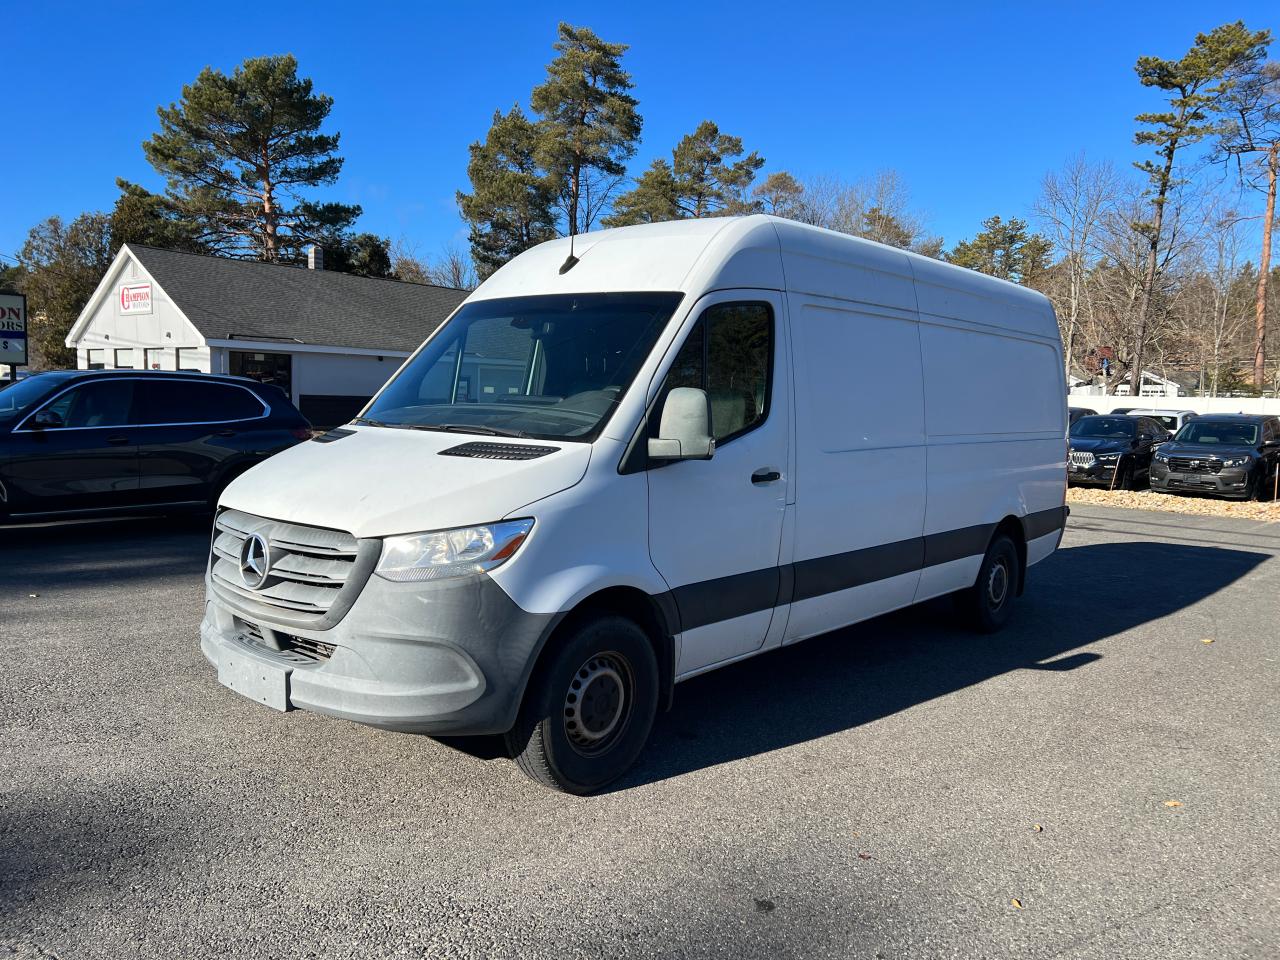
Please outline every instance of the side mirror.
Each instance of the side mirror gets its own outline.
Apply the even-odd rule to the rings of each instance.
[[[45,409],[37,412],[32,416],[30,423],[31,427],[38,430],[62,428],[65,425],[62,417],[57,411]]]
[[[665,398],[660,422],[659,437],[648,439],[648,455],[651,460],[666,461],[711,459],[714,452],[714,440],[710,434],[710,407],[707,395],[701,388],[678,387],[671,390]]]

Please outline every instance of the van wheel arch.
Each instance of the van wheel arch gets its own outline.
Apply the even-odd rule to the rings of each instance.
[[[1008,536],[1014,544],[1018,557],[1018,583],[1015,596],[1021,596],[1025,589],[1027,566],[1027,550],[1025,530],[1021,519],[1012,515],[1007,515],[996,527],[988,543],[988,550],[992,542],[1002,534]]]
[[[670,710],[674,695],[676,612],[673,604],[663,604],[662,599],[635,587],[617,586],[600,590],[584,598],[556,621],[538,650],[534,664],[527,676],[518,703],[522,702],[539,671],[550,659],[560,642],[572,635],[580,624],[594,617],[608,615],[625,617],[639,625],[653,644],[659,672],[659,711]]]

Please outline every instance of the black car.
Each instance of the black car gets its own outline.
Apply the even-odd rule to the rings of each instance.
[[[1069,425],[1073,424],[1078,420],[1085,416],[1091,416],[1096,415],[1097,411],[1089,408],[1068,407],[1068,421]]]
[[[1270,498],[1275,491],[1275,476],[1280,455],[1280,418],[1256,415],[1209,415],[1198,417],[1182,426],[1171,442],[1161,448],[1151,466],[1151,489],[1163,492],[1196,492],[1239,499]]]
[[[1155,449],[1169,439],[1169,434],[1158,422],[1146,417],[1102,415],[1083,417],[1071,425],[1068,435],[1069,455],[1068,482],[1074,484],[1098,484],[1119,489],[1137,490],[1147,478]]]
[[[0,392],[0,523],[74,516],[212,507],[229,480],[263,459],[310,437],[310,425],[278,388],[242,378],[177,372],[106,370],[49,372],[32,376]]]

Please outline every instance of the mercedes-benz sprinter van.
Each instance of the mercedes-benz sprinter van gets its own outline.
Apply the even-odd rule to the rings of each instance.
[[[237,479],[222,496],[210,555],[201,647],[224,685],[280,710],[299,708],[390,729],[438,734],[502,734],[524,772],[551,787],[585,794],[617,778],[634,762],[676,683],[705,671],[942,594],[954,594],[978,629],[1003,626],[1030,568],[1057,548],[1064,524],[1066,406],[1061,344],[1051,304],[1031,290],[907,252],[776,218],[753,216],[653,224],[598,232],[534,247],[495,273],[412,356],[351,424],[288,450]]]

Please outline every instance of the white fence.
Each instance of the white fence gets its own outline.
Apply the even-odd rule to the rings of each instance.
[[[1072,393],[1067,398],[1068,406],[1091,409],[1100,414],[1110,413],[1115,407],[1131,407],[1147,409],[1190,410],[1200,414],[1213,413],[1235,413],[1280,415],[1280,398],[1219,398],[1185,396],[1173,397],[1138,397]]]

